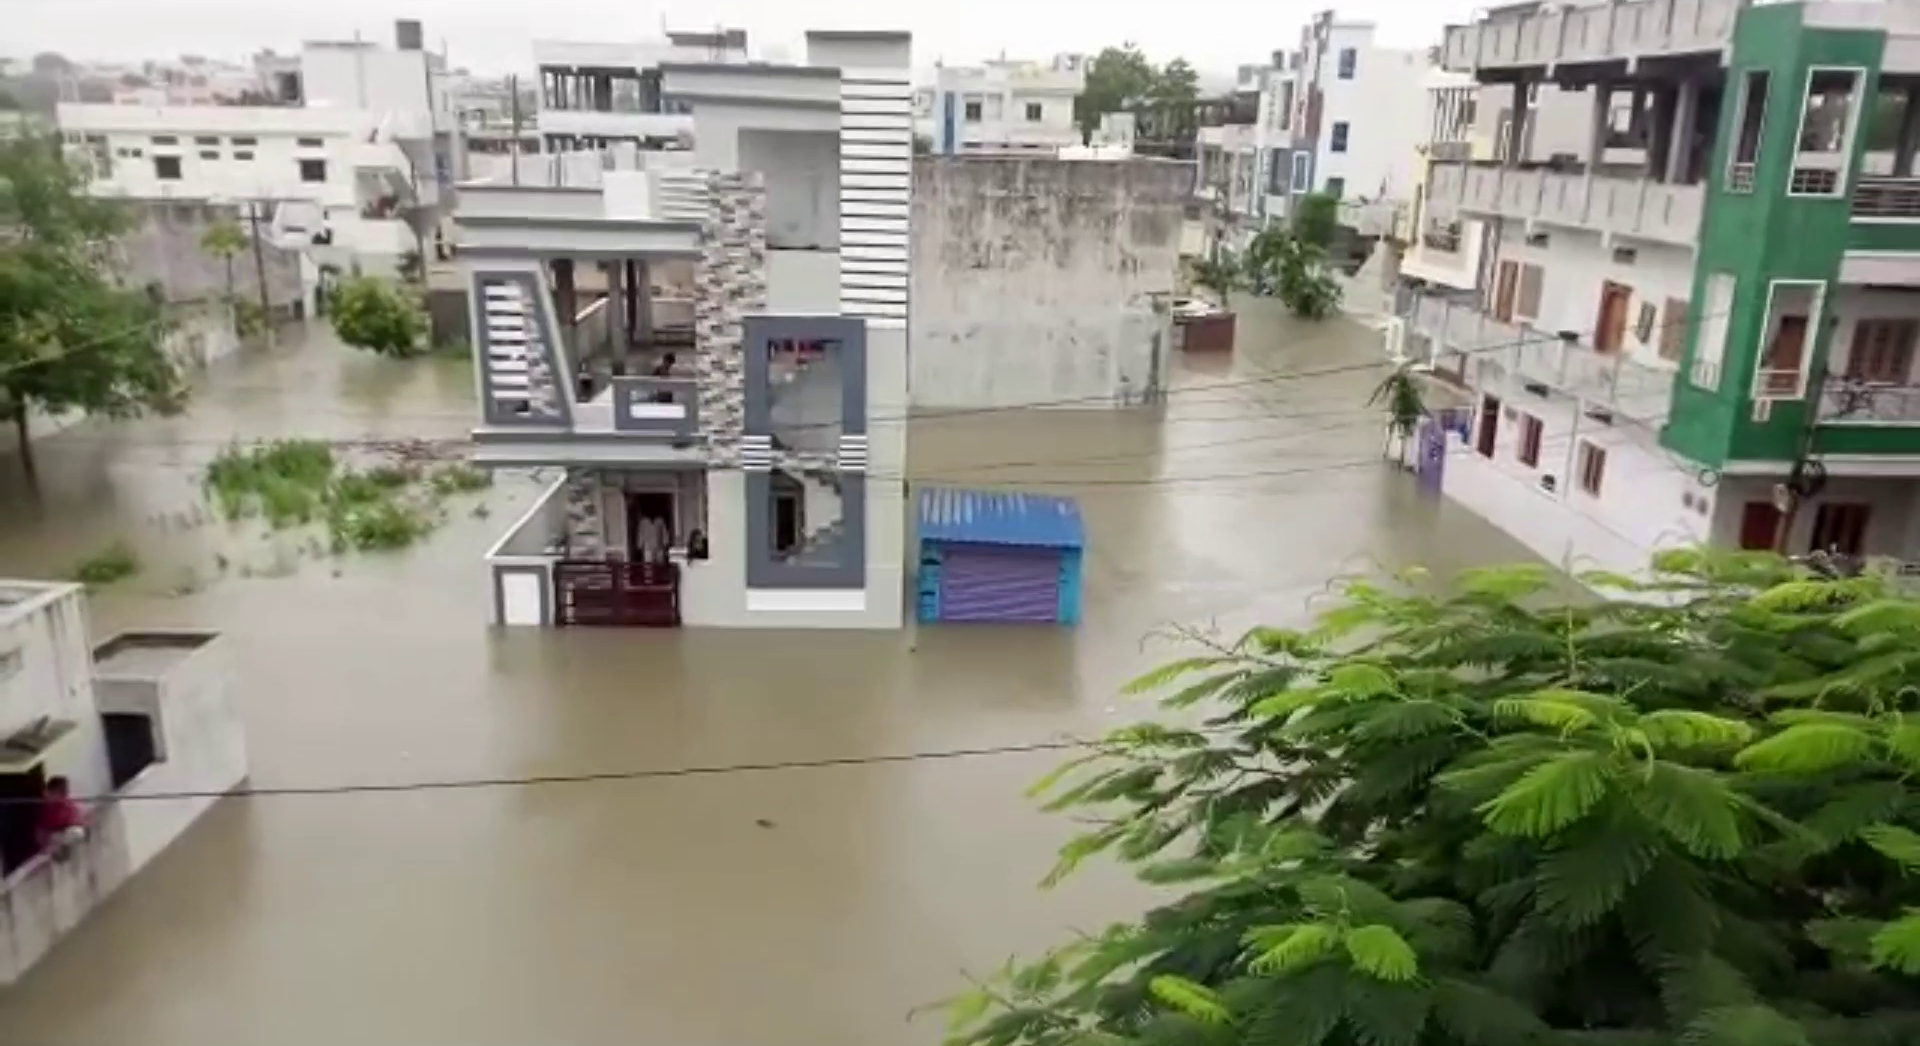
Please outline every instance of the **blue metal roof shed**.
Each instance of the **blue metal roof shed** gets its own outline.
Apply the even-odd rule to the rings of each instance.
[[[982,621],[1077,623],[1080,613],[1082,565],[1085,531],[1078,503],[1071,498],[1015,492],[936,487],[921,489],[918,504],[918,617],[921,622]]]

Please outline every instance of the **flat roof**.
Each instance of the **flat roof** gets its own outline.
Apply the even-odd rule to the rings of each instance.
[[[1017,492],[938,487],[922,488],[918,508],[918,531],[920,540],[1077,550],[1085,545],[1084,525],[1077,500],[1068,497]]]
[[[107,677],[160,678],[219,637],[217,632],[203,631],[139,631],[120,633],[96,648],[93,655],[96,675]]]
[[[805,36],[811,38],[850,40],[873,40],[871,41],[911,39],[911,32],[906,30],[841,30],[824,29],[806,31]]]
[[[842,72],[837,66],[827,66],[781,63],[753,62],[663,62],[658,67],[663,73],[672,72],[697,74],[710,72],[725,75],[752,74],[774,76],[792,76],[838,78]]]

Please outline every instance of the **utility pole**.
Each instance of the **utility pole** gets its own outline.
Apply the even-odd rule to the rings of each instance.
[[[258,297],[261,314],[262,330],[267,344],[270,348],[274,342],[274,332],[269,291],[264,258],[262,221],[263,201],[257,198],[248,201],[248,215],[251,233],[252,253],[255,265]]]
[[[1819,409],[1827,376],[1824,361],[1812,371],[1805,401],[1806,413],[1794,459],[1786,481],[1776,486],[1775,495],[1780,514],[1772,550],[1784,556],[1789,554],[1790,537],[1800,510],[1805,501],[1817,496],[1825,488],[1826,474],[1824,467],[1812,458]],[[1824,552],[1824,549],[1810,549],[1811,552]]]

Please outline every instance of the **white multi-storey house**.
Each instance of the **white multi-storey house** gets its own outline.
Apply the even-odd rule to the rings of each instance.
[[[736,28],[705,32],[668,32],[663,40],[632,43],[536,40],[532,46],[539,71],[539,104],[535,125],[547,152],[599,149],[626,142],[644,151],[679,147],[692,127],[687,105],[666,97],[662,85],[662,65],[674,63],[743,63],[748,60],[747,33]]]
[[[890,32],[811,32],[804,64],[670,61],[659,66],[662,103],[682,108],[690,123],[690,150],[564,155],[511,183],[465,183],[459,188],[459,258],[469,280],[481,405],[474,460],[490,467],[557,467],[565,473],[489,553],[495,621],[511,625],[623,624],[673,626],[897,628],[903,620],[903,522],[912,128],[909,36]]]
[[[226,793],[244,784],[250,770],[238,696],[231,691],[227,644],[216,631],[149,631],[122,633],[95,647],[91,641],[84,590],[80,585],[0,579],[0,801],[0,989],[14,984]],[[76,836],[51,845],[37,831],[42,798],[54,778],[64,778],[85,822]]]
[[[1374,23],[1340,20],[1332,10],[1319,13],[1302,29],[1297,61],[1292,62],[1294,76],[1290,193],[1327,192],[1353,204],[1377,205],[1381,215],[1390,215],[1393,207],[1410,200],[1419,174],[1413,150],[1424,138],[1424,83],[1430,64],[1426,49],[1396,50],[1376,44]],[[1369,224],[1375,215],[1347,206],[1342,213],[1350,224]]]
[[[165,105],[60,104],[56,119],[70,150],[91,165],[94,192],[135,201],[174,201],[238,206],[244,214],[260,213],[282,246],[301,245],[312,253],[309,287],[317,285],[320,266],[392,270],[408,252],[433,245],[434,214],[452,181],[457,125],[449,104],[441,57],[422,50],[419,22],[401,21],[391,49],[364,41],[306,43],[300,53],[297,77],[274,79],[284,105]]]
[[[1420,181],[1414,188],[1411,205],[1397,216],[1396,238],[1406,245],[1398,272],[1403,282],[1414,287],[1471,295],[1478,285],[1487,223],[1450,207],[1441,217],[1433,214],[1425,199],[1428,166],[1432,164],[1492,159],[1494,152],[1493,133],[1481,127],[1478,117],[1480,87],[1466,74],[1437,68],[1429,71],[1426,90],[1425,138],[1415,149]]]
[[[1753,549],[1920,558],[1920,242],[1914,157],[1920,152],[1920,31],[1903,5],[1729,0],[1628,0],[1497,8],[1472,24],[1447,29],[1444,63],[1477,79],[1476,134],[1493,140],[1493,154],[1432,163],[1426,197],[1432,221],[1481,220],[1489,231],[1476,299],[1420,297],[1408,323],[1443,360],[1451,353],[1476,400],[1449,453],[1423,456],[1441,469],[1440,487],[1559,564],[1641,570],[1653,549],[1702,541]]]
[[[916,92],[916,122],[934,154],[963,154],[1022,152],[1058,153],[1060,149],[1083,144],[1075,116],[1075,101],[1085,88],[1086,62],[1081,55],[1058,55],[1046,62],[997,59],[975,66],[935,66],[931,83]]]

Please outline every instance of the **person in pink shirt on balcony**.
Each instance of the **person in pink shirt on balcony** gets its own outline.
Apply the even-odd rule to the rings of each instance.
[[[54,776],[47,780],[37,817],[36,832],[38,843],[42,851],[52,851],[56,857],[62,856],[69,847],[85,836],[85,815],[80,805],[70,796],[70,783],[65,776]]]

